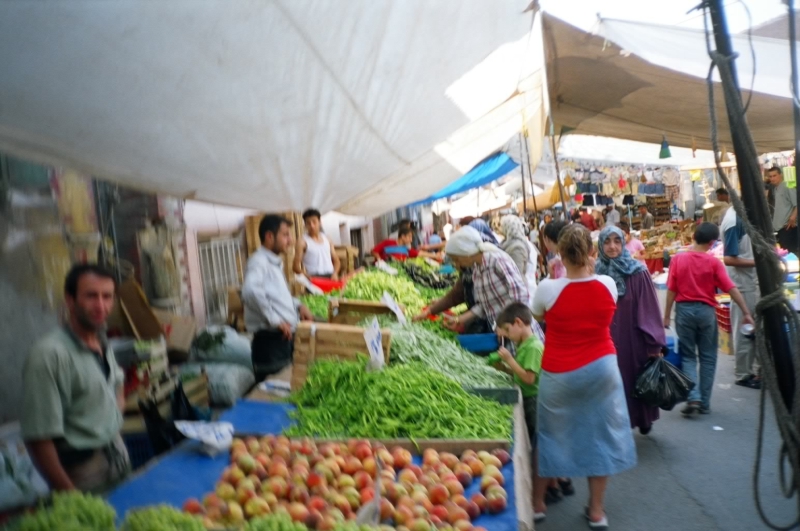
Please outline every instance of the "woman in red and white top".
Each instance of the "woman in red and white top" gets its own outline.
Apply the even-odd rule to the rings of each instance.
[[[566,277],[541,282],[534,298],[533,315],[546,323],[545,346],[540,383],[538,415],[539,474],[543,477],[588,477],[590,494],[586,516],[591,529],[605,529],[608,525],[603,503],[608,477],[636,466],[636,450],[631,431],[623,385],[616,358],[616,350],[609,330],[616,309],[617,289],[614,280],[609,277],[594,274],[590,256],[593,246],[589,231],[580,224],[573,224],[560,231],[558,249],[566,271]],[[540,514],[545,506],[541,497],[535,501],[535,511]]]

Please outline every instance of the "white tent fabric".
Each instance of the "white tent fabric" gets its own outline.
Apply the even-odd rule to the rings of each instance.
[[[676,26],[669,26],[610,19],[602,19],[596,29],[596,33],[615,43],[626,51],[635,54],[651,63],[705,79],[708,75],[710,62],[704,31]],[[736,65],[740,86],[744,92],[752,86],[754,91],[791,99],[790,78],[790,51],[786,40],[752,35],[752,51],[755,55],[755,65],[751,51],[751,41],[747,34],[731,35],[733,50],[738,53]],[[716,71],[714,79],[718,81],[719,77]],[[757,75],[753,78],[754,67]]]
[[[503,145],[528,121],[532,137],[542,138],[546,99],[540,19],[525,11],[530,0],[389,1],[357,0],[334,2],[319,0],[196,0],[36,1],[9,0],[0,4],[0,150],[42,162],[68,166],[141,189],[193,199],[265,210],[293,210],[311,207],[372,216],[423,198],[453,181]]]

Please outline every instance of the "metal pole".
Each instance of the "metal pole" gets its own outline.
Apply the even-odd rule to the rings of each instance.
[[[557,182],[561,196],[564,219],[568,220],[568,215],[565,198],[565,192],[560,175],[560,168],[557,155],[557,148],[555,138],[553,121],[551,116],[550,123],[550,133],[553,157],[555,164]]]
[[[525,181],[524,166],[522,158],[522,146],[521,144],[520,161],[520,168],[522,188],[523,202],[523,214],[525,214],[526,222],[527,224],[527,205],[526,186]],[[522,133],[520,133],[520,142],[524,144],[525,139]]]
[[[796,26],[794,0],[788,0],[789,32],[790,53],[791,61],[791,73],[793,101],[793,110],[795,141],[795,159],[794,163],[796,184],[797,182],[797,177],[800,173],[800,161],[798,155],[800,152],[800,106],[798,80],[796,34]],[[800,230],[794,229],[798,240],[798,247],[800,247]],[[796,186],[796,192],[798,200],[800,200],[800,186]],[[796,203],[800,206],[800,202]]]
[[[525,152],[525,162],[527,166],[528,170],[528,176],[530,180],[531,188],[531,194],[534,210],[534,214],[538,221],[538,216],[539,216],[534,184],[531,165],[529,152],[528,141],[528,134],[526,129],[523,135],[524,144]]]
[[[775,242],[770,212],[764,193],[756,148],[747,126],[735,66],[735,61],[731,60],[730,67],[732,82],[737,93],[737,97],[725,97],[728,118],[742,193],[742,198],[749,221],[769,242]],[[795,388],[793,363],[787,335],[784,329],[782,316],[779,308],[770,308],[765,311],[765,325],[768,338],[774,355],[778,382],[781,394],[787,408],[791,409]],[[717,52],[726,57],[733,57],[733,52],[722,0],[706,0],[711,18]],[[783,289],[781,281],[773,276],[768,262],[756,256],[755,262],[762,297]]]

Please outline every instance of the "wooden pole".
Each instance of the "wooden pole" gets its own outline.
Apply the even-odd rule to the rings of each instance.
[[[565,190],[562,183],[560,175],[560,167],[557,154],[557,149],[554,131],[554,124],[551,116],[550,121],[550,132],[552,151],[555,164],[557,182],[561,196],[562,204],[564,215],[564,219],[568,220],[568,213],[565,198]]]

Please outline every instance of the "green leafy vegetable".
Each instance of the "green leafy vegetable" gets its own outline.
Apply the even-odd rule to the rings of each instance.
[[[327,319],[328,318],[329,302],[328,295],[304,295],[300,297],[300,301],[305,305],[314,316]]]
[[[405,278],[390,275],[381,271],[365,271],[349,280],[342,294],[343,298],[370,301],[380,301],[385,291],[389,293],[399,305],[403,307],[406,315],[410,317],[418,314],[427,303],[423,298],[413,282]]]
[[[106,501],[99,497],[77,492],[56,493],[53,494],[52,505],[44,506],[34,513],[25,515],[16,522],[14,529],[18,531],[50,531],[54,530],[75,531],[115,531],[116,512]]]
[[[356,362],[321,360],[312,365],[306,382],[302,389],[289,398],[298,408],[292,415],[297,423],[285,432],[287,436],[312,436],[330,438],[354,437],[377,438],[510,439],[512,434],[511,407],[467,393],[459,383],[421,363],[412,363],[388,367],[378,372],[366,372],[366,358]]]
[[[186,513],[180,511],[176,508],[164,505],[160,505],[139,510],[129,512],[126,516],[120,531],[206,531],[201,519],[196,516]]]

